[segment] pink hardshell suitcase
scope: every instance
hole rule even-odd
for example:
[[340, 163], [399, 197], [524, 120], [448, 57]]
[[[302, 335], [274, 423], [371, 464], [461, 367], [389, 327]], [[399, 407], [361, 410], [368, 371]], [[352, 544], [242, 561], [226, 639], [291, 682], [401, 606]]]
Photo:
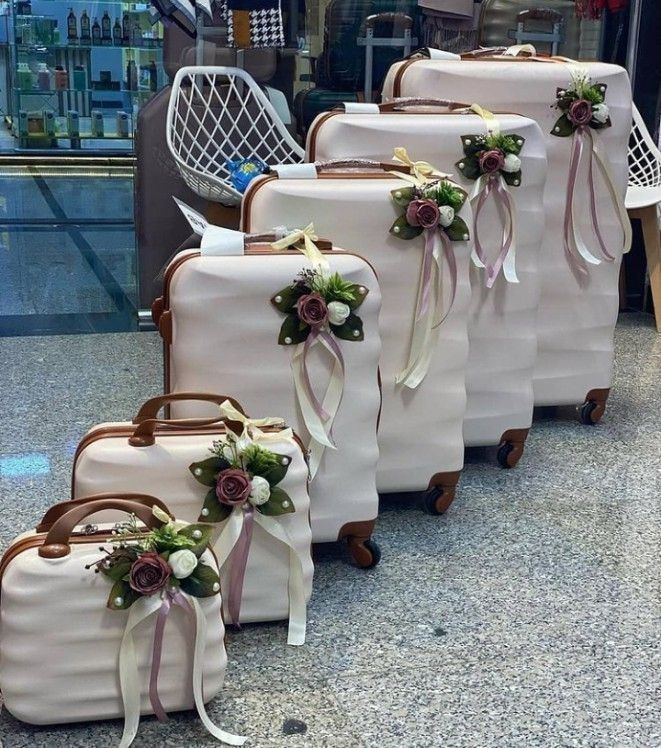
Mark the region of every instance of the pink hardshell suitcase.
[[[464, 55], [461, 60], [429, 59], [419, 55], [391, 67], [384, 84], [384, 98], [407, 96], [440, 96], [444, 98], [478, 101], [484, 107], [517, 112], [537, 121], [546, 138], [548, 172], [544, 198], [546, 222], [540, 257], [541, 298], [538, 313], [538, 355], [534, 378], [535, 405], [564, 405], [582, 403], [580, 413], [583, 423], [596, 423], [603, 414], [612, 379], [614, 327], [617, 319], [619, 270], [623, 253], [630, 249], [631, 231], [624, 204], [628, 175], [627, 150], [632, 121], [630, 84], [626, 70], [616, 65], [537, 56], [513, 56], [535, 51], [528, 45], [498, 56], [488, 50]], [[590, 120], [580, 125], [568, 119], [569, 105], [586, 94], [593, 102]]]
[[379, 426], [379, 462], [376, 485], [380, 492], [425, 491], [425, 506], [437, 514], [445, 511], [452, 502], [463, 463], [462, 423], [465, 411], [465, 372], [468, 349], [467, 321], [470, 298], [468, 270], [470, 209], [465, 193], [450, 185], [453, 196], [458, 196], [456, 219], [464, 228], [446, 242], [444, 231], [433, 234], [435, 266], [422, 233], [404, 241], [397, 234], [411, 187], [408, 181], [409, 167], [365, 161], [350, 161], [275, 167], [272, 174], [252, 181], [242, 204], [242, 226], [245, 231], [269, 230], [274, 224], [298, 227], [312, 220], [317, 230], [343, 246], [359, 252], [374, 266], [379, 277], [383, 301], [380, 322], [383, 351], [380, 368], [384, 406]]
[[[310, 489], [310, 516], [313, 542], [327, 542], [347, 538], [353, 559], [361, 568], [376, 565], [381, 555], [371, 536], [378, 512], [375, 472], [378, 455], [376, 432], [381, 400], [378, 376], [380, 349], [378, 318], [380, 306], [380, 285], [370, 264], [359, 255], [331, 247], [329, 242], [319, 241], [320, 256], [327, 259], [330, 276], [336, 273], [361, 296], [359, 304], [338, 337], [327, 328], [307, 347], [288, 305], [290, 291], [306, 280], [300, 274], [314, 271], [313, 263], [292, 246], [276, 251], [272, 246], [275, 236], [259, 239], [240, 236], [239, 254], [230, 254], [227, 246], [215, 246], [208, 249], [187, 249], [178, 253], [166, 268], [163, 296], [154, 303], [153, 316], [164, 342], [166, 392], [231, 390], [249, 413], [276, 413], [300, 435], [315, 463]], [[322, 414], [331, 416], [329, 403], [337, 382], [342, 381], [340, 400], [333, 419], [325, 422], [331, 445], [320, 448], [309, 430], [319, 428], [319, 416], [310, 421], [310, 403]], [[206, 403], [173, 402], [170, 413], [175, 418], [210, 416], [215, 410]], [[348, 323], [356, 319], [361, 331], [348, 330]], [[312, 395], [303, 400], [300, 388]], [[311, 244], [308, 236], [303, 249]]]
[[[388, 160], [396, 147], [405, 147], [413, 159], [423, 159], [452, 176], [473, 197], [474, 216], [473, 241], [479, 237], [492, 267], [508, 260], [511, 267], [499, 268], [493, 281], [474, 251], [471, 267], [472, 297], [468, 322], [469, 352], [466, 376], [467, 405], [463, 431], [466, 446], [499, 445], [498, 460], [504, 467], [513, 467], [519, 461], [533, 415], [533, 374], [537, 351], [536, 316], [539, 299], [538, 252], [544, 228], [543, 195], [546, 173], [545, 140], [535, 121], [515, 114], [496, 114], [486, 119], [464, 105], [441, 100], [401, 99], [385, 104], [349, 104], [317, 117], [307, 135], [307, 161], [323, 161], [340, 157]], [[508, 172], [494, 173], [492, 179], [480, 178], [477, 168], [469, 172], [470, 180], [458, 165], [464, 156], [465, 138], [477, 135], [485, 138], [498, 135], [515, 138], [509, 145], [516, 153]], [[508, 207], [502, 196], [511, 201], [511, 214], [516, 227], [512, 241], [508, 242], [509, 233], [504, 231]], [[491, 194], [482, 199], [487, 187]]]

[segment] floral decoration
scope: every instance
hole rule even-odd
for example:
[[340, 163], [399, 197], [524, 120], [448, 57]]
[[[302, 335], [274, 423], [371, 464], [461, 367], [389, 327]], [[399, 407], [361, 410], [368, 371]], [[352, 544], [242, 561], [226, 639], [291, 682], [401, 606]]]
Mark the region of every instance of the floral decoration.
[[[208, 597], [218, 593], [220, 589], [219, 577], [215, 570], [200, 559], [210, 540], [212, 529], [210, 525], [169, 521], [158, 529], [146, 532], [139, 526], [135, 516], [131, 515], [127, 521], [116, 525], [113, 532], [112, 550], [100, 548], [105, 554], [100, 560], [88, 566], [112, 580], [112, 585], [107, 604], [111, 610], [126, 610], [141, 597], [159, 595], [180, 590], [194, 597]], [[170, 517], [155, 509], [155, 513], [161, 519]]]
[[551, 132], [554, 136], [567, 137], [573, 134], [577, 129], [588, 127], [595, 130], [599, 130], [611, 126], [609, 107], [604, 103], [607, 86], [601, 83], [593, 84], [586, 72], [574, 74], [572, 85], [566, 89], [557, 89], [557, 101], [553, 105], [563, 113], [556, 122]]
[[295, 508], [289, 494], [278, 485], [286, 475], [291, 461], [288, 456], [277, 454], [255, 443], [245, 434], [240, 437], [228, 429], [226, 440], [215, 441], [211, 449], [212, 456], [199, 462], [192, 463], [189, 468], [196, 481], [209, 488], [201, 510], [200, 521], [216, 523], [225, 520], [235, 507], [252, 507], [262, 514], [269, 516], [277, 516], [294, 512]]
[[404, 209], [404, 213], [396, 219], [390, 229], [390, 233], [406, 241], [421, 235], [425, 230], [439, 229], [445, 232], [451, 241], [467, 241], [469, 237], [469, 230], [463, 219], [457, 215], [467, 198], [466, 192], [448, 180], [439, 180], [426, 183], [419, 182], [416, 186], [399, 188], [391, 192], [395, 204]]
[[464, 158], [456, 163], [457, 167], [467, 179], [476, 180], [482, 176], [499, 173], [508, 186], [519, 186], [521, 182], [521, 162], [519, 155], [526, 139], [517, 134], [490, 133], [486, 135], [463, 135], [462, 139]]
[[369, 291], [365, 286], [350, 283], [342, 278], [338, 273], [328, 274], [320, 268], [302, 270], [292, 284], [281, 290], [271, 298], [271, 303], [281, 312], [287, 315], [281, 327], [278, 343], [286, 346], [302, 343], [314, 332], [318, 332], [327, 328], [338, 338], [349, 341], [362, 341], [364, 337], [362, 320], [355, 312], [364, 301]]

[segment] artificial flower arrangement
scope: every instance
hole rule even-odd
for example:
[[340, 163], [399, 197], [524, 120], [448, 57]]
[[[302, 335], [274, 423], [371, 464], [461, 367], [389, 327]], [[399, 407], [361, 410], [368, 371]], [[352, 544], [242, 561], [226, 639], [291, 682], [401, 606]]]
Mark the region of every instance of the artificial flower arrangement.
[[305, 342], [311, 333], [316, 334], [327, 328], [338, 338], [350, 341], [362, 341], [364, 337], [362, 320], [355, 312], [366, 298], [368, 291], [367, 287], [347, 282], [338, 273], [328, 274], [318, 267], [301, 271], [292, 284], [281, 290], [271, 298], [271, 303], [281, 312], [287, 315], [282, 324], [278, 340], [279, 345], [292, 345]]
[[258, 176], [268, 171], [268, 166], [260, 159], [256, 157], [252, 157], [236, 161], [227, 161], [225, 165], [229, 173], [229, 178], [235, 189], [243, 194], [252, 180]]
[[210, 449], [213, 456], [199, 462], [192, 463], [189, 469], [196, 480], [209, 488], [200, 513], [200, 520], [215, 523], [225, 520], [236, 507], [246, 510], [253, 509], [267, 516], [277, 516], [294, 512], [295, 508], [290, 496], [278, 485], [286, 476], [291, 459], [287, 456], [278, 454], [253, 442], [247, 434], [238, 436], [228, 428], [226, 439], [215, 441]]
[[112, 551], [100, 548], [106, 555], [98, 561], [87, 566], [108, 577], [113, 583], [106, 606], [113, 610], [126, 610], [140, 598], [180, 590], [194, 597], [209, 597], [220, 592], [219, 577], [215, 570], [200, 559], [211, 538], [212, 527], [205, 524], [189, 524], [172, 520], [168, 515], [154, 507], [154, 515], [166, 522], [160, 528], [145, 532], [139, 525], [135, 516], [131, 515], [127, 521], [116, 524], [113, 532]]
[[573, 81], [571, 86], [566, 89], [557, 89], [557, 101], [553, 105], [563, 113], [556, 122], [551, 132], [554, 136], [567, 137], [573, 134], [577, 129], [588, 127], [595, 130], [611, 127], [609, 108], [604, 102], [607, 85], [600, 83], [593, 84], [587, 72], [573, 73]]
[[521, 160], [519, 156], [525, 141], [519, 134], [505, 134], [493, 132], [486, 135], [463, 135], [462, 139], [464, 158], [456, 163], [457, 167], [468, 180], [476, 180], [485, 175], [493, 175], [500, 174], [508, 186], [519, 186], [521, 182]]
[[425, 231], [433, 231], [439, 228], [452, 241], [469, 241], [469, 230], [464, 220], [456, 215], [467, 199], [466, 192], [450, 181], [443, 179], [421, 182], [413, 186], [399, 188], [391, 192], [394, 203], [406, 211], [395, 220], [389, 232], [401, 239], [408, 240], [414, 239]]

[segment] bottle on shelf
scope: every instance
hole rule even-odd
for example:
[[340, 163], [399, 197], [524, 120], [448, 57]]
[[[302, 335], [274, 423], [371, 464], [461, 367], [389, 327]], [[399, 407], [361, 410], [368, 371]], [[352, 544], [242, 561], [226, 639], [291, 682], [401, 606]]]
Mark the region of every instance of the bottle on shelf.
[[129, 46], [130, 42], [131, 23], [130, 18], [128, 12], [124, 12], [122, 18], [122, 42], [124, 46]]
[[56, 65], [54, 73], [54, 90], [66, 90], [68, 87], [68, 74], [64, 67], [60, 65]]
[[103, 14], [101, 22], [101, 35], [103, 44], [108, 45], [112, 43], [112, 38], [111, 19], [109, 14], [107, 10]]
[[158, 89], [158, 79], [156, 63], [153, 59], [147, 67], [148, 71], [149, 83], [149, 90], [152, 92], [156, 92]]
[[101, 45], [101, 27], [99, 23], [97, 18], [95, 16], [92, 26], [92, 45]]
[[140, 26], [136, 19], [131, 27], [130, 34], [130, 45], [133, 47], [137, 47], [142, 46], [142, 34]]
[[80, 22], [80, 38], [82, 43], [91, 44], [91, 37], [90, 20], [88, 15], [86, 9], [84, 9], [81, 15]]
[[60, 30], [58, 26], [58, 22], [55, 20], [52, 33], [52, 42], [54, 46], [58, 47], [61, 45], [61, 41]]
[[27, 20], [20, 26], [21, 32], [21, 45], [32, 45], [34, 38], [33, 29], [31, 21]]
[[50, 90], [51, 86], [51, 76], [47, 66], [45, 62], [40, 62], [38, 67], [37, 80], [38, 88], [41, 90], [46, 91]]
[[67, 18], [67, 39], [69, 43], [73, 43], [77, 42], [78, 37], [77, 24], [77, 19], [73, 8], [70, 8]]
[[126, 75], [126, 82], [127, 90], [134, 91], [138, 90], [138, 72], [136, 63], [133, 59], [129, 59], [127, 64]]
[[75, 90], [80, 91], [85, 91], [87, 87], [85, 67], [79, 65], [74, 67], [73, 78], [73, 85]]
[[122, 46], [122, 26], [120, 22], [119, 18], [116, 18], [113, 26], [112, 33], [112, 38], [114, 46]]
[[33, 76], [28, 64], [26, 61], [19, 61], [18, 64], [17, 71], [18, 87], [22, 90], [31, 90], [33, 87]]

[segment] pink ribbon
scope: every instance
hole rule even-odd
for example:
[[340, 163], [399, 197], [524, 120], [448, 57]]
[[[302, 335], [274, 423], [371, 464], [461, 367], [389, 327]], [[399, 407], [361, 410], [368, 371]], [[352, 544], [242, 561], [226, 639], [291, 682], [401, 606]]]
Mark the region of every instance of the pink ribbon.
[[252, 538], [254, 522], [254, 507], [246, 501], [243, 512], [243, 522], [240, 535], [232, 551], [228, 596], [228, 609], [233, 622], [240, 629], [240, 615], [243, 587], [249, 551]]
[[613, 262], [615, 258], [608, 250], [603, 239], [597, 215], [595, 190], [593, 170], [594, 154], [594, 143], [591, 131], [587, 128], [585, 132], [590, 142], [591, 152], [590, 156], [588, 173], [590, 202], [590, 208], [593, 227], [599, 243], [604, 258], [609, 262]]
[[[485, 187], [480, 193], [474, 216], [474, 245], [476, 254], [487, 270], [486, 287], [491, 288], [494, 284], [512, 245], [514, 237], [514, 226], [513, 211], [510, 196], [503, 187], [501, 174], [490, 174]], [[479, 215], [486, 201], [492, 192], [499, 208], [506, 212], [509, 222], [509, 230], [504, 229], [500, 248], [495, 262], [491, 264], [487, 261], [486, 254], [479, 238], [478, 225]]]
[[341, 350], [332, 336], [329, 332], [318, 327], [312, 327], [310, 333], [304, 343], [301, 369], [303, 384], [305, 388], [307, 396], [317, 416], [323, 421], [328, 421], [331, 415], [324, 409], [322, 404], [317, 397], [312, 386], [307, 365], [307, 355], [313, 344], [318, 339], [324, 342], [332, 351], [339, 361], [342, 372], [342, 377], [344, 377], [344, 362]]
[[192, 612], [191, 606], [180, 590], [168, 590], [159, 609], [155, 626], [150, 677], [149, 688], [149, 696], [152, 708], [159, 721], [167, 721], [168, 717], [158, 695], [158, 678], [162, 655], [164, 628], [173, 605], [178, 605], [187, 612]]
[[425, 315], [428, 310], [431, 287], [433, 260], [434, 238], [436, 231], [442, 231], [436, 228], [424, 228], [424, 235], [425, 241], [423, 253], [423, 261], [421, 279], [421, 291], [419, 308], [416, 317], [416, 321]]

